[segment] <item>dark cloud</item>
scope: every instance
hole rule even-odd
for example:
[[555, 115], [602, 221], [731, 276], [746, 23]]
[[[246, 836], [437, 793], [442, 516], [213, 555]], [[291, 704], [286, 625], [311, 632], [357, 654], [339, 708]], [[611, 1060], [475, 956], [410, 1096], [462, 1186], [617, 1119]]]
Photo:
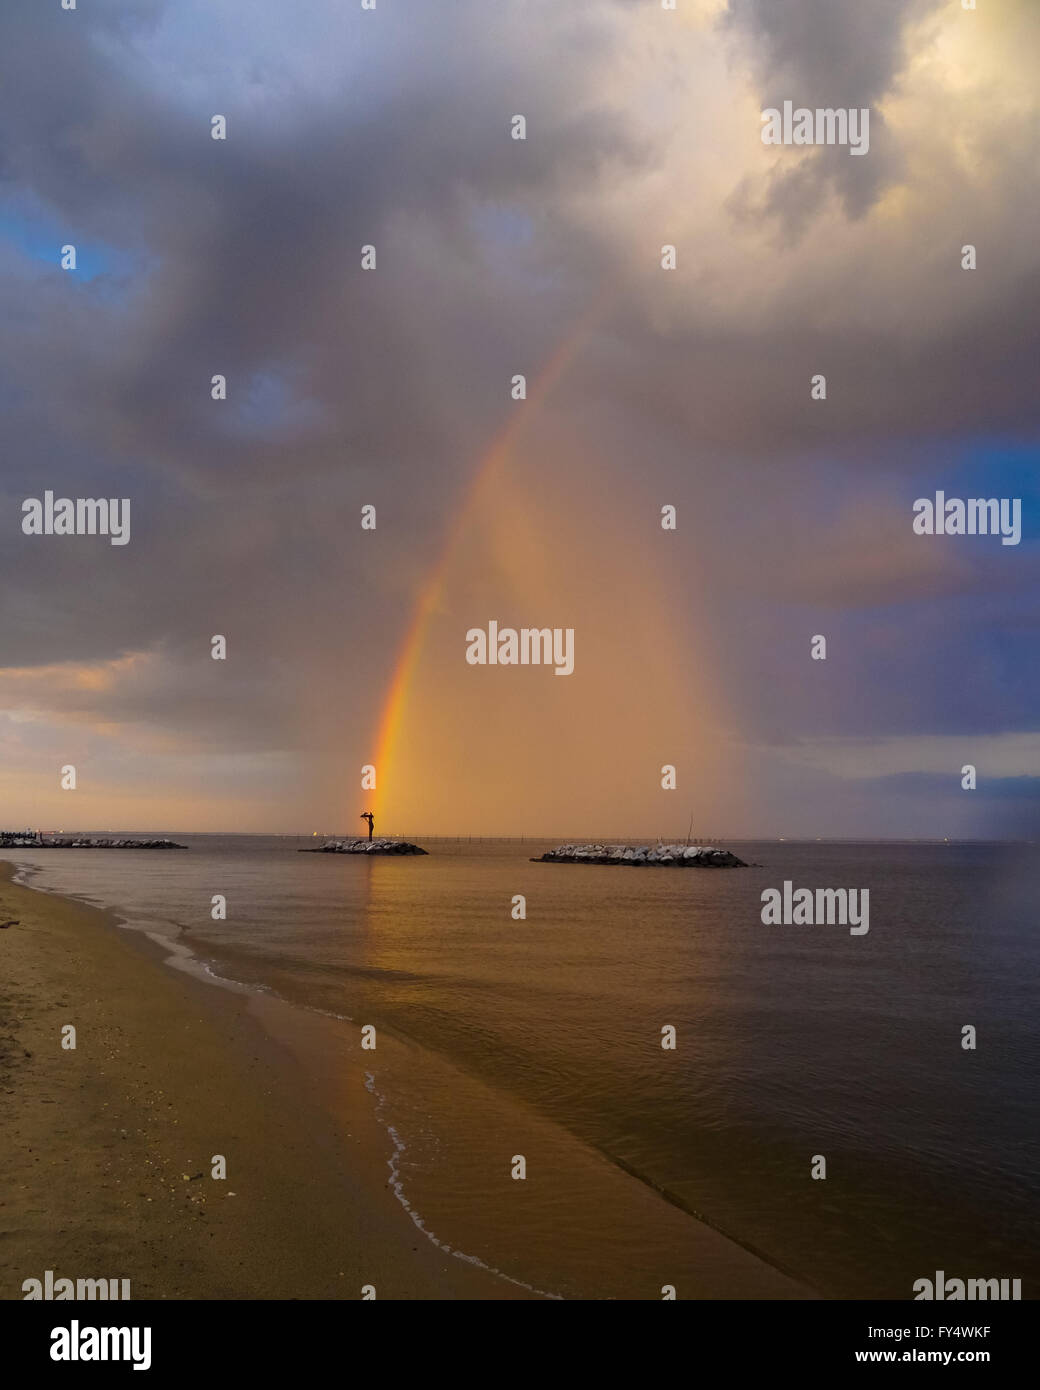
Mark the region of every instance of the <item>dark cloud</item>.
[[875, 0], [869, 4], [839, 5], [830, 0], [730, 0], [726, 21], [744, 38], [750, 36], [757, 55], [757, 70], [762, 86], [762, 108], [781, 108], [786, 99], [799, 108], [870, 109], [870, 154], [854, 157], [840, 147], [820, 147], [806, 163], [770, 176], [761, 211], [778, 221], [789, 238], [799, 236], [829, 190], [837, 193], [849, 217], [862, 217], [886, 187], [904, 172], [899, 150], [877, 105], [897, 82], [905, 61], [907, 31], [944, 0]]
[[[684, 243], [673, 281], [656, 266], [663, 232], [646, 191], [675, 156], [668, 118], [642, 119], [641, 102], [675, 100], [679, 133], [690, 95], [672, 67], [662, 82], [640, 6], [397, 2], [370, 15], [330, 0], [305, 7], [94, 2], [87, 8], [7, 7], [0, 46], [0, 219], [19, 234], [0, 240], [0, 394], [7, 419], [0, 491], [3, 666], [29, 669], [146, 655], [139, 677], [70, 691], [52, 679], [31, 686], [33, 700], [56, 717], [158, 730], [192, 748], [293, 749], [351, 766], [364, 760], [396, 651], [479, 461], [510, 416], [509, 377], [540, 368], [586, 315], [592, 325], [551, 408], [582, 443], [574, 469], [656, 508], [659, 494], [680, 500], [693, 555], [685, 574], [722, 596], [708, 625], [723, 683], [751, 732], [983, 726], [1021, 727], [1037, 682], [1030, 666], [1009, 695], [995, 638], [982, 677], [936, 715], [964, 652], [935, 640], [936, 615], [969, 593], [1016, 594], [1035, 582], [1032, 560], [1017, 567], [910, 553], [897, 529], [917, 481], [941, 466], [944, 441], [986, 435], [1035, 439], [1040, 296], [1030, 228], [1039, 210], [1030, 125], [993, 115], [989, 157], [951, 166], [934, 209], [851, 240], [919, 155], [874, 113], [869, 158], [831, 149], [770, 177], [740, 162], [702, 240]], [[731, 0], [727, 24], [736, 88], [753, 71], [763, 104], [873, 106], [900, 84], [908, 34], [935, 1], [838, 6], [823, 0]], [[851, 613], [885, 609], [834, 683], [828, 704], [805, 701], [803, 668], [775, 641], [776, 604], [807, 622], [816, 596]], [[19, 534], [21, 499], [43, 492], [131, 497], [133, 543], [122, 549], [90, 537], [57, 544]], [[89, 277], [58, 270], [57, 247], [67, 240], [91, 251], [102, 268]], [[878, 634], [901, 622], [908, 654], [893, 694], [894, 655]], [[669, 199], [677, 218], [710, 196], [678, 183]], [[958, 267], [962, 240], [981, 244], [977, 282]], [[212, 633], [230, 638], [226, 671], [208, 660]], [[809, 402], [809, 375], [828, 374], [827, 404]], [[360, 532], [359, 507], [378, 505], [378, 537]], [[529, 140], [509, 140], [509, 119], [526, 113]], [[379, 270], [360, 271], [362, 244], [377, 245]], [[229, 401], [210, 400], [212, 374], [227, 375]], [[210, 140], [210, 116], [227, 115], [229, 140]], [[725, 617], [730, 601], [745, 613], [744, 641]], [[983, 640], [995, 619], [976, 613], [969, 638]], [[688, 141], [714, 138], [705, 119]], [[680, 54], [696, 60], [700, 34]]]
[[[368, 652], [363, 681], [373, 702], [416, 588], [438, 547], [456, 494], [511, 405], [503, 385], [517, 366], [542, 356], [567, 305], [556, 286], [516, 306], [501, 264], [488, 259], [477, 214], [493, 206], [550, 206], [558, 189], [593, 184], [636, 153], [618, 117], [600, 106], [592, 22], [556, 25], [561, 46], [549, 71], [478, 17], [480, 6], [410, 7], [379, 29], [359, 13], [344, 31], [340, 6], [323, 6], [328, 42], [348, 40], [342, 85], [317, 97], [302, 84], [311, 53], [294, 45], [290, 19], [244, 6], [223, 9], [240, 34], [226, 52], [249, 52], [262, 99], [228, 67], [226, 87], [210, 73], [198, 88], [190, 65], [164, 70], [155, 57], [177, 52], [178, 7], [153, 4], [131, 17], [115, 3], [73, 16], [26, 7], [9, 17], [0, 63], [0, 105], [12, 217], [39, 206], [73, 243], [103, 243], [120, 269], [84, 283], [50, 265], [8, 249], [2, 308], [8, 331], [2, 371], [11, 402], [5, 468], [7, 527], [22, 496], [105, 491], [132, 496], [134, 542], [123, 552], [80, 539], [61, 547], [13, 536], [4, 550], [8, 664], [102, 656], [163, 644], [195, 652], [209, 630], [231, 629], [265, 701], [272, 662], [308, 667], [321, 650], [321, 683], [359, 676], [353, 655], [335, 658], [323, 637], [330, 623], [350, 622], [350, 649]], [[376, 502], [392, 544], [378, 547], [358, 529], [360, 504]], [[509, 117], [528, 109], [535, 137], [526, 146], [509, 140]], [[214, 110], [228, 116], [228, 142], [208, 138]], [[361, 245], [378, 246], [379, 271], [360, 271]], [[228, 403], [210, 400], [211, 375], [228, 377]], [[207, 41], [204, 30], [192, 36], [187, 55]], [[268, 27], [287, 45], [283, 63]]]

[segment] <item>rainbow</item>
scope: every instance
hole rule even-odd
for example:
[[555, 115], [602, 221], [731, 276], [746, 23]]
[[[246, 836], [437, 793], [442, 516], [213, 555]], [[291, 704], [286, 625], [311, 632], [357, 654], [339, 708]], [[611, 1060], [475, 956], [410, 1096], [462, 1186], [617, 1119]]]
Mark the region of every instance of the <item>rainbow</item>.
[[605, 308], [602, 302], [582, 315], [576, 328], [557, 347], [537, 377], [524, 402], [516, 402], [507, 423], [499, 430], [481, 459], [454, 524], [450, 528], [437, 561], [419, 597], [412, 619], [399, 651], [379, 721], [374, 762], [378, 782], [373, 806], [379, 820], [386, 824], [385, 808], [391, 799], [395, 751], [408, 709], [409, 693], [423, 653], [430, 617], [438, 610], [450, 571], [452, 558], [482, 499], [486, 496], [526, 426], [566, 372], [596, 320], [602, 317]]

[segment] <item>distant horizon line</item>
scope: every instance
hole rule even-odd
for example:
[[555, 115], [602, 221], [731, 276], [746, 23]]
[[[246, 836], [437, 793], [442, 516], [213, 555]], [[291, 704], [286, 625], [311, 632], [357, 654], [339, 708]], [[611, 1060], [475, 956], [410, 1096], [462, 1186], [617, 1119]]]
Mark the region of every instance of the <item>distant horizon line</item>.
[[[654, 835], [616, 835], [580, 836], [525, 832], [499, 835], [456, 833], [421, 834], [412, 832], [406, 835], [398, 833], [382, 833], [372, 838], [442, 841], [531, 841], [554, 840], [564, 843], [596, 844], [642, 842], [671, 844], [720, 842], [745, 843], [810, 843], [884, 844], [915, 843], [938, 844], [1033, 844], [1033, 839], [992, 836], [880, 836], [864, 835], [828, 836], [798, 835], [684, 835], [673, 837]], [[349, 832], [251, 831], [136, 828], [94, 828], [64, 830], [28, 828], [30, 832], [50, 836], [70, 837], [112, 835], [175, 836], [306, 839], [366, 839], [368, 835]], [[0, 834], [16, 836], [26, 833], [25, 829], [0, 829]], [[0, 845], [0, 849], [15, 847]]]

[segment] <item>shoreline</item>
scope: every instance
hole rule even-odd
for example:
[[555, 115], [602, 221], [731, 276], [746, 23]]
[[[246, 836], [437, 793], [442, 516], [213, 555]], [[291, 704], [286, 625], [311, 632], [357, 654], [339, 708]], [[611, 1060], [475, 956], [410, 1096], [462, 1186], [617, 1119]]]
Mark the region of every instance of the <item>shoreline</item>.
[[[22, 1299], [22, 1281], [54, 1269], [55, 1276], [130, 1278], [131, 1298], [361, 1299], [364, 1284], [375, 1285], [377, 1298], [480, 1299], [523, 1296], [494, 1276], [443, 1255], [409, 1228], [387, 1183], [383, 1137], [367, 1105], [362, 1076], [346, 1077], [346, 1090], [358, 1093], [345, 1126], [319, 1108], [307, 1077], [290, 1052], [257, 1017], [256, 995], [222, 988], [166, 967], [157, 942], [118, 927], [115, 913], [10, 882], [14, 866], [0, 862], [0, 896], [5, 916], [21, 920], [0, 935], [0, 1079], [7, 1114], [2, 1141], [4, 1178], [0, 1210], [0, 1298]], [[69, 1022], [77, 1027], [76, 1050], [61, 1050], [61, 1028]], [[227, 1180], [209, 1178], [214, 1154], [227, 1158]]]
[[[22, 1280], [44, 1276], [130, 1278], [132, 1298], [361, 1299], [364, 1285], [374, 1285], [377, 1298], [494, 1300], [561, 1297], [548, 1281], [538, 1290], [510, 1271], [445, 1245], [428, 1227], [401, 1190], [396, 1133], [386, 1122], [371, 1054], [360, 1050], [360, 1025], [315, 1013], [250, 987], [178, 965], [176, 942], [120, 926], [115, 912], [11, 881], [16, 866], [0, 861], [2, 916], [21, 920], [0, 934], [0, 1080], [9, 1116], [2, 1141], [5, 1177], [0, 1205], [0, 1298], [20, 1299]], [[619, 1182], [626, 1185], [625, 1215], [613, 1215], [603, 1242], [620, 1259], [643, 1230], [691, 1247], [690, 1268], [675, 1271], [679, 1297], [810, 1298], [817, 1296], [547, 1122], [514, 1107], [506, 1147], [515, 1146], [518, 1123], [573, 1197], [612, 1212]], [[660, 1297], [660, 1291], [625, 1292], [624, 1278], [586, 1277], [581, 1252], [560, 1251], [562, 1297]], [[436, 1085], [454, 1085], [446, 1063], [400, 1044], [403, 1061]], [[468, 1211], [444, 1227], [468, 1251], [479, 1245], [480, 1193], [473, 1192], [473, 1229], [457, 1231]], [[443, 1182], [465, 1190], [465, 1180], [445, 1153]], [[227, 1158], [227, 1181], [210, 1178], [210, 1160], [217, 1153]], [[77, 1029], [76, 1051], [61, 1050], [61, 1028], [71, 1022]], [[474, 1127], [487, 1112], [488, 1098], [473, 1094]], [[513, 1249], [508, 1228], [494, 1248]]]

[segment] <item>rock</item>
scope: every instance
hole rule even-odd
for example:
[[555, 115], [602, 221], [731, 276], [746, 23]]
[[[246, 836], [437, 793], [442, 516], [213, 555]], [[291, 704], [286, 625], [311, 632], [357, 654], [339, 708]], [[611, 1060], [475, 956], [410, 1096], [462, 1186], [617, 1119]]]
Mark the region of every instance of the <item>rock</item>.
[[530, 862], [573, 863], [589, 863], [601, 865], [653, 865], [687, 867], [746, 867], [746, 863], [730, 852], [713, 847], [658, 844], [656, 847], [590, 844], [581, 846], [563, 845], [542, 855]]
[[403, 855], [426, 855], [427, 851], [417, 845], [404, 841], [375, 837], [371, 839], [331, 840], [318, 847], [301, 849], [299, 852], [340, 854]]

